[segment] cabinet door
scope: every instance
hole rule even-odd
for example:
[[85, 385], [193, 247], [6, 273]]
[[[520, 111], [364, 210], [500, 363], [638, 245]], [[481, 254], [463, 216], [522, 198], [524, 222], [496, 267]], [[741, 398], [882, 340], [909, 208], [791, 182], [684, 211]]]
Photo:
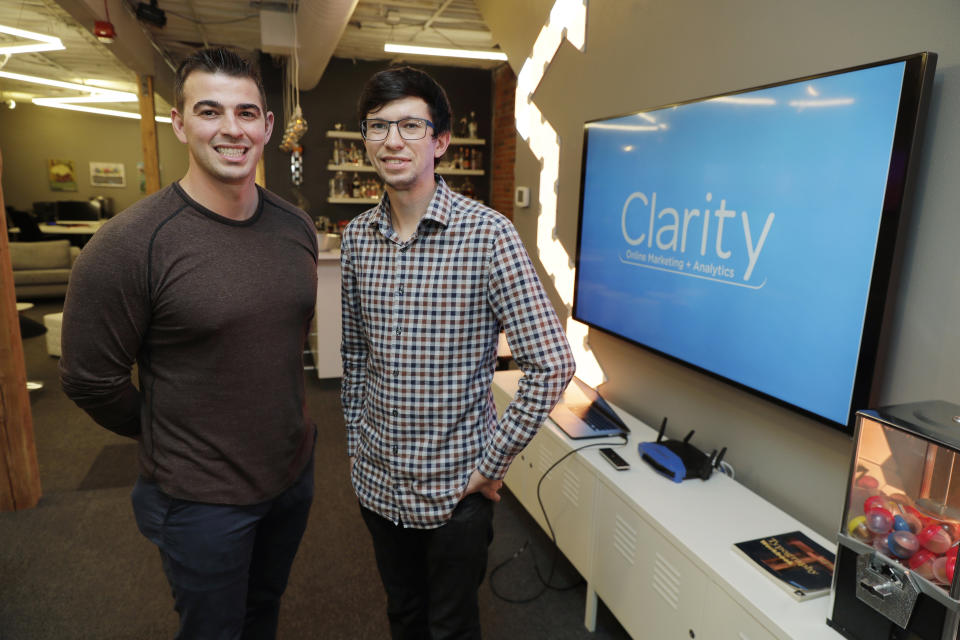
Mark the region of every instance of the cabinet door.
[[777, 640], [775, 636], [763, 626], [742, 607], [725, 593], [717, 586], [711, 583], [708, 588], [704, 605], [704, 611], [702, 627], [703, 633], [697, 633], [697, 640]]
[[592, 586], [632, 637], [662, 640], [689, 640], [693, 638], [709, 637], [701, 624], [704, 601], [709, 580], [691, 561], [604, 484], [600, 482], [596, 492], [598, 501]]
[[560, 550], [584, 578], [589, 578], [592, 544], [592, 512], [596, 480], [595, 471], [575, 454], [568, 457], [549, 473], [541, 484], [540, 493], [543, 509], [538, 501], [537, 488], [545, 472], [570, 450], [570, 446], [549, 429], [542, 429], [524, 451], [516, 458], [505, 479], [508, 486], [524, 507], [545, 531], [549, 531], [544, 515], [545, 510]]

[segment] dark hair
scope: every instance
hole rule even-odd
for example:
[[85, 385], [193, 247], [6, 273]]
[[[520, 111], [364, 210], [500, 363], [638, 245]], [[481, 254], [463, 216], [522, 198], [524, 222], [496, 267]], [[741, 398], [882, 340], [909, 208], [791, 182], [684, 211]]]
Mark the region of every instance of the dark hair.
[[176, 72], [174, 88], [175, 105], [178, 110], [182, 112], [184, 107], [184, 85], [189, 75], [195, 71], [200, 71], [213, 74], [220, 73], [239, 78], [248, 78], [254, 81], [259, 91], [263, 110], [267, 111], [266, 97], [259, 71], [251, 61], [230, 49], [220, 47], [216, 48], [204, 48], [196, 50], [180, 64]]
[[450, 131], [452, 116], [450, 104], [445, 91], [431, 76], [424, 71], [407, 66], [389, 68], [375, 74], [368, 80], [361, 93], [357, 106], [358, 121], [365, 119], [367, 115], [378, 110], [391, 101], [409, 97], [419, 97], [427, 103], [434, 126], [433, 137]]

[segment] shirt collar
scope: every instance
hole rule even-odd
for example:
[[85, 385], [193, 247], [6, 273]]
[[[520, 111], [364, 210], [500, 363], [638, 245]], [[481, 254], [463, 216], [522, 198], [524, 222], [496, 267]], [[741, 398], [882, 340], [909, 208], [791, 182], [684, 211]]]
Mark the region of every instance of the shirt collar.
[[[454, 199], [454, 193], [446, 184], [444, 179], [439, 174], [434, 174], [436, 188], [433, 196], [427, 206], [425, 214], [421, 219], [421, 225], [424, 220], [430, 220], [444, 228], [448, 226]], [[386, 229], [390, 227], [390, 221], [391, 213], [389, 195], [385, 190], [376, 209], [376, 213], [371, 218], [368, 224], [372, 227], [379, 227]]]

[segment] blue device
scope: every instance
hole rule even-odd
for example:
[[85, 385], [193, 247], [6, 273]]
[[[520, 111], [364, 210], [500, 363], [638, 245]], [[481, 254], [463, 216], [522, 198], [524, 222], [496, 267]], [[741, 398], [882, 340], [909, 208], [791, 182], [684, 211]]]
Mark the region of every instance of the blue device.
[[705, 480], [711, 476], [713, 469], [719, 467], [726, 450], [725, 446], [719, 453], [715, 450], [709, 455], [705, 454], [689, 443], [694, 431], [690, 431], [682, 441], [672, 440], [663, 440], [667, 419], [663, 418], [657, 440], [653, 442], [642, 442], [637, 446], [642, 459], [658, 472], [678, 483], [690, 478], [698, 478]]

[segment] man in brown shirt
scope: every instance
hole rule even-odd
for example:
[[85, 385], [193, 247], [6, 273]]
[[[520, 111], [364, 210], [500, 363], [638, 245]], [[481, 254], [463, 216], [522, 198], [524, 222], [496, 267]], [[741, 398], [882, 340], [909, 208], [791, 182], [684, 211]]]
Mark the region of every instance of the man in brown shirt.
[[[304, 412], [303, 346], [315, 305], [317, 247], [314, 227], [307, 214], [254, 184], [255, 168], [274, 125], [258, 75], [250, 63], [227, 49], [205, 49], [192, 54], [178, 69], [172, 128], [189, 153], [189, 170], [179, 182], [143, 199], [107, 223], [85, 247], [74, 268], [64, 308], [61, 378], [65, 392], [103, 427], [138, 440], [140, 477], [131, 496], [140, 531], [159, 547], [180, 619], [180, 638], [274, 638], [281, 597], [306, 524], [313, 493], [313, 452], [315, 428]], [[138, 364], [139, 386], [131, 381], [132, 364]]]

